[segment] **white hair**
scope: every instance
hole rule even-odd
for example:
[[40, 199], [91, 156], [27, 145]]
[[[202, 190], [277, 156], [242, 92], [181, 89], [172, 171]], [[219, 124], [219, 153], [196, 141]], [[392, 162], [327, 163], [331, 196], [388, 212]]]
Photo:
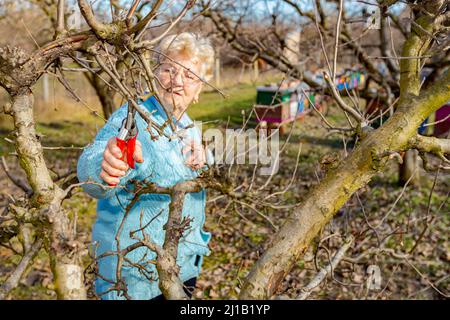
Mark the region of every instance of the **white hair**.
[[200, 63], [200, 73], [199, 75], [203, 80], [208, 81], [212, 78], [213, 74], [214, 56], [214, 50], [209, 39], [198, 34], [187, 32], [183, 32], [183, 33], [166, 36], [160, 43], [157, 49], [157, 61], [161, 62], [166, 54], [166, 56], [173, 53], [186, 55], [195, 61], [195, 63]]

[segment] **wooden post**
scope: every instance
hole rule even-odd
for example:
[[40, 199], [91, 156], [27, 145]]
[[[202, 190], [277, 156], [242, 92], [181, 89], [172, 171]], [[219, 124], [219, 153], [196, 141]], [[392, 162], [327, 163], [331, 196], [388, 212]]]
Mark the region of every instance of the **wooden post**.
[[258, 60], [255, 60], [253, 64], [253, 72], [254, 70], [253, 77], [253, 81], [257, 81], [257, 80], [259, 77], [259, 71]]
[[43, 85], [43, 98], [45, 103], [48, 103], [49, 101], [49, 81], [48, 74], [44, 73], [42, 77]]
[[245, 72], [246, 66], [245, 62], [244, 64], [243, 62], [242, 65], [239, 76], [238, 81], [238, 83], [242, 83], [242, 80]]
[[215, 74], [216, 86], [219, 87], [221, 86], [221, 81], [220, 64], [220, 59], [218, 56], [215, 60]]

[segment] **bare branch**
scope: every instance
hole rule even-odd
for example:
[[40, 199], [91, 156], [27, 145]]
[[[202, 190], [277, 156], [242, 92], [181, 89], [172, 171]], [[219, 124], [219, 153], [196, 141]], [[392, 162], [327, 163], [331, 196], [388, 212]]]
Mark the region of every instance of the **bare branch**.
[[0, 300], [4, 300], [11, 290], [15, 288], [19, 283], [20, 280], [24, 274], [27, 268], [41, 248], [43, 243], [43, 239], [37, 239], [33, 244], [29, 250], [25, 252], [22, 258], [19, 263], [14, 270], [8, 277], [6, 281], [0, 286]]
[[325, 267], [321, 269], [315, 277], [311, 280], [309, 284], [302, 288], [300, 293], [297, 298], [299, 300], [306, 300], [315, 288], [320, 285], [320, 284], [328, 275], [333, 273], [337, 266], [344, 257], [349, 248], [353, 245], [354, 238], [350, 236], [344, 242], [342, 246], [336, 253], [329, 264]]
[[96, 18], [92, 9], [86, 0], [78, 0], [78, 5], [81, 13], [92, 30], [99, 38], [104, 40], [112, 38], [115, 35], [113, 25], [109, 25], [99, 22]]
[[28, 195], [32, 195], [33, 191], [32, 190], [26, 182], [16, 177], [11, 173], [7, 164], [4, 156], [2, 156], [1, 159], [3, 168], [9, 179], [17, 186], [21, 189]]
[[333, 96], [335, 100], [341, 109], [348, 113], [356, 120], [360, 123], [364, 123], [364, 118], [360, 115], [358, 111], [348, 105], [342, 98], [337, 91], [335, 86], [327, 72], [324, 72], [324, 78], [326, 81], [333, 94]]
[[417, 135], [410, 140], [410, 147], [418, 150], [421, 152], [431, 153], [437, 156], [446, 163], [450, 163], [450, 160], [445, 157], [445, 154], [450, 154], [450, 139], [437, 138], [433, 137], [429, 137], [420, 135]]

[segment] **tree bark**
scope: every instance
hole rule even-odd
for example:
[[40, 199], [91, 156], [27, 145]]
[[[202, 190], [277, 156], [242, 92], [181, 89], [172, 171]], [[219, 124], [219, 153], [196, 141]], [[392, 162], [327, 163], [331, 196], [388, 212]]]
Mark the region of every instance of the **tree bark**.
[[104, 73], [99, 74], [95, 74], [83, 73], [95, 91], [100, 101], [102, 107], [103, 115], [105, 119], [109, 119], [109, 118], [116, 109], [115, 101], [114, 100], [116, 92], [106, 83], [105, 83], [104, 79], [110, 80], [108, 76]]
[[16, 131], [16, 148], [21, 166], [25, 172], [29, 183], [33, 190], [31, 201], [32, 207], [37, 209], [32, 218], [42, 223], [38, 231], [44, 235], [47, 250], [51, 260], [51, 265], [55, 281], [56, 291], [58, 299], [86, 299], [86, 292], [82, 278], [83, 270], [79, 253], [75, 240], [75, 233], [68, 217], [61, 206], [66, 193], [57, 185], [52, 180], [44, 158], [43, 149], [36, 133], [33, 111], [34, 98], [30, 88], [22, 88], [13, 96], [10, 113], [13, 117]]
[[114, 100], [115, 94], [115, 92], [106, 85], [99, 77], [94, 75], [94, 80], [93, 78], [92, 84], [98, 96], [101, 103], [102, 107], [103, 114], [105, 119], [109, 119], [109, 118], [115, 110], [116, 108]]
[[179, 277], [179, 267], [176, 262], [178, 250], [179, 241], [183, 233], [183, 228], [180, 228], [182, 224], [182, 211], [185, 192], [177, 190], [176, 185], [174, 190], [171, 194], [171, 201], [169, 205], [169, 215], [168, 220], [164, 228], [166, 233], [163, 248], [163, 254], [158, 254], [156, 267], [159, 275], [159, 287], [165, 297], [170, 300], [182, 300], [188, 298], [183, 288], [183, 284]]

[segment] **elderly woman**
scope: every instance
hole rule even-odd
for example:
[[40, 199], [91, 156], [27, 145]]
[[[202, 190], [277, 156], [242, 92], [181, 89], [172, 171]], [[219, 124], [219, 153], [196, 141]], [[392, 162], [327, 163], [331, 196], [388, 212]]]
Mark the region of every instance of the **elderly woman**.
[[[158, 91], [163, 105], [172, 112], [175, 127], [185, 133], [184, 137], [170, 140], [164, 135], [153, 141], [146, 130], [147, 124], [140, 116], [136, 115], [137, 126], [139, 131], [134, 156], [136, 163], [135, 169], [129, 168], [127, 163], [121, 160], [122, 154], [116, 143], [118, 131], [127, 113], [127, 104], [118, 109], [98, 133], [93, 144], [86, 148], [79, 159], [78, 166], [78, 179], [87, 183], [83, 185], [85, 192], [98, 199], [97, 216], [92, 235], [96, 257], [106, 252], [125, 248], [137, 241], [130, 237], [130, 232], [139, 230], [136, 235], [141, 234], [140, 227], [145, 226], [143, 230], [156, 244], [163, 245], [165, 233], [163, 227], [167, 221], [170, 196], [165, 194], [146, 194], [140, 197], [138, 202], [133, 206], [124, 222], [117, 241], [116, 236], [124, 218], [125, 208], [134, 196], [128, 191], [131, 187], [130, 179], [152, 182], [162, 187], [170, 187], [181, 181], [195, 179], [205, 164], [205, 155], [201, 145], [201, 133], [192, 125], [192, 121], [185, 112], [189, 105], [198, 100], [203, 83], [196, 75], [207, 81], [211, 78], [214, 52], [208, 40], [192, 33], [183, 33], [166, 37], [160, 44], [158, 58], [159, 66], [155, 73], [159, 79]], [[212, 235], [202, 230], [205, 219], [205, 204], [206, 192], [203, 190], [196, 193], [187, 193], [184, 198], [182, 216], [192, 218], [189, 230], [185, 231], [179, 243], [177, 263], [180, 267], [180, 277], [187, 287], [193, 287], [201, 268], [203, 256], [209, 254], [208, 243]], [[143, 246], [128, 253], [121, 271], [121, 277], [127, 288], [127, 294], [133, 299], [163, 299], [158, 285], [158, 275], [152, 261], [157, 257], [154, 252]], [[111, 289], [116, 280], [117, 256], [109, 255], [98, 260], [99, 272], [94, 285], [97, 293], [102, 299], [125, 299], [117, 290]], [[152, 120], [160, 126], [168, 119], [162, 107], [153, 96], [144, 101], [139, 101], [140, 105], [152, 114]], [[131, 264], [145, 265], [146, 272]], [[173, 133], [168, 125], [164, 130], [170, 135]]]

